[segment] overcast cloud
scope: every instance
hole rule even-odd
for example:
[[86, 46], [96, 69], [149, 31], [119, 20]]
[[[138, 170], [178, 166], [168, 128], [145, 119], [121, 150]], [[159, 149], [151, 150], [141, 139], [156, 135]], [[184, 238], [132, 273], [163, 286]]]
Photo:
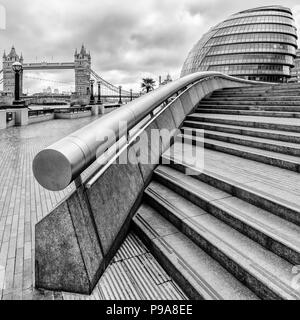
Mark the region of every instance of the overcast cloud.
[[[300, 31], [300, 7], [299, 0], [277, 0], [272, 1], [260, 0], [245, 1], [233, 0], [50, 0], [0, 0], [0, 4], [6, 8], [6, 30], [0, 30], [0, 47], [1, 57], [4, 50], [9, 51], [14, 44], [18, 53], [22, 52], [25, 62], [44, 61], [55, 61], [64, 62], [73, 61], [74, 50], [84, 43], [91, 52], [93, 69], [107, 80], [117, 85], [121, 84], [128, 89], [132, 87], [137, 91], [141, 77], [150, 76], [157, 79], [160, 74], [164, 76], [169, 72], [173, 78], [179, 77], [181, 67], [189, 51], [194, 44], [210, 27], [227, 18], [230, 14], [253, 7], [274, 4], [287, 6], [292, 9]], [[74, 71], [59, 72], [26, 72], [25, 76], [33, 78], [51, 79], [62, 83], [53, 83], [25, 78], [25, 87], [37, 91], [50, 85], [54, 88], [67, 89], [73, 89]]]

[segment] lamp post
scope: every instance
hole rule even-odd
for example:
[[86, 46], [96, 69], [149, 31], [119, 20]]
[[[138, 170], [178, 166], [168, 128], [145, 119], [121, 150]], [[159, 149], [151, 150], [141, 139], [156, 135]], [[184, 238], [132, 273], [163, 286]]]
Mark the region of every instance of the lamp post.
[[122, 86], [119, 86], [119, 102], [117, 103], [122, 104]]
[[97, 104], [100, 105], [102, 104], [101, 97], [101, 82], [99, 81], [97, 82], [98, 86], [98, 97]]
[[95, 80], [90, 80], [91, 89], [90, 98], [90, 104], [93, 105], [95, 104], [94, 91], [94, 84]]
[[13, 102], [13, 105], [21, 107], [25, 107], [25, 105], [24, 101], [21, 101], [20, 98], [20, 76], [22, 72], [23, 68], [21, 63], [19, 62], [15, 62], [14, 64], [13, 62], [12, 68], [15, 73], [15, 81], [14, 96], [15, 98]]

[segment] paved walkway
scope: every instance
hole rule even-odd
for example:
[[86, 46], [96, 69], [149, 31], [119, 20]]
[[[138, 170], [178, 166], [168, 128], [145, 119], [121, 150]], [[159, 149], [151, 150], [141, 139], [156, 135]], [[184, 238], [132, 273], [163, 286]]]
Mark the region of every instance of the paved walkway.
[[62, 192], [50, 192], [42, 188], [34, 179], [31, 167], [34, 156], [42, 149], [63, 137], [91, 122], [97, 118], [86, 118], [74, 120], [55, 120], [20, 128], [16, 127], [0, 131], [0, 299], [132, 299], [182, 299], [186, 297], [161, 268], [148, 251], [136, 237], [131, 233], [109, 268], [99, 283], [92, 296], [88, 297], [63, 293], [41, 292], [34, 289], [34, 227], [36, 223], [49, 213], [52, 208], [71, 190], [72, 186]]

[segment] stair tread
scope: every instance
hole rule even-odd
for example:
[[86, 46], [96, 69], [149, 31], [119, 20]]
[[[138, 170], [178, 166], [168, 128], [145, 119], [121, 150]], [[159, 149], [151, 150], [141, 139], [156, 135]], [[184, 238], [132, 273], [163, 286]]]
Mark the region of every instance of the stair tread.
[[[256, 295], [242, 284], [216, 261], [200, 248], [191, 240], [177, 229], [167, 220], [155, 210], [144, 202], [138, 210], [136, 215], [133, 220], [136, 225], [143, 225], [148, 237], [165, 252], [169, 260], [179, 268], [184, 277], [188, 279], [204, 299], [231, 300], [254, 300], [258, 299]], [[165, 231], [157, 233], [158, 228], [162, 229]]]
[[267, 106], [271, 105], [278, 106], [294, 106], [299, 107], [300, 105], [300, 100], [289, 99], [285, 99], [281, 101], [280, 100], [272, 99], [253, 99], [244, 97], [244, 98], [233, 99], [229, 98], [225, 99], [206, 99], [201, 101], [201, 105], [213, 104], [218, 105], [240, 105]]
[[[300, 157], [289, 155], [284, 154], [266, 150], [236, 144], [227, 142], [220, 141], [218, 140], [205, 138], [205, 143], [208, 144], [212, 144], [224, 147], [229, 148], [240, 151], [241, 152], [245, 152], [254, 153], [263, 156], [294, 163], [296, 164], [300, 164]], [[200, 143], [203, 143], [203, 139], [199, 140], [199, 138], [183, 134], [185, 135], [180, 135], [177, 137], [192, 137], [194, 141], [195, 139], [200, 141]]]
[[[266, 100], [271, 99], [269, 100], [274, 100], [278, 99], [280, 101], [287, 98], [287, 96], [283, 95], [273, 95], [270, 93], [267, 95], [263, 93], [257, 93], [257, 95], [255, 96], [239, 96], [238, 94], [229, 96], [225, 95], [219, 96], [212, 95], [208, 98], [202, 99], [206, 101], [213, 100], [211, 101], [216, 100], [226, 99], [224, 100], [232, 99], [237, 100], [245, 98], [249, 98], [245, 100]], [[299, 95], [294, 95], [292, 96], [288, 96], [289, 99], [295, 98], [294, 99], [298, 100], [300, 99]]]
[[300, 138], [300, 134], [299, 132], [295, 132], [283, 131], [269, 129], [257, 128], [253, 128], [249, 127], [239, 126], [224, 124], [219, 124], [208, 122], [192, 121], [186, 120], [184, 123], [184, 125], [190, 123], [202, 125], [206, 125], [222, 127], [231, 129], [235, 129], [251, 131], [265, 133], [271, 133], [295, 137], [295, 136]]
[[[209, 174], [212, 173], [218, 176], [222, 179], [243, 187], [251, 188], [256, 192], [261, 194], [274, 202], [278, 202], [288, 207], [292, 207], [300, 213], [300, 177], [299, 173], [251, 160], [209, 149], [205, 149], [204, 156], [204, 164], [200, 163], [198, 167], [196, 163], [193, 169], [201, 170], [205, 173]], [[179, 163], [184, 162], [190, 163], [190, 159], [182, 159], [182, 154], [176, 152], [181, 149], [176, 147], [182, 143], [177, 142], [168, 150], [164, 153], [163, 157], [168, 157], [170, 154], [173, 159]], [[185, 155], [193, 154], [193, 149], [197, 148], [196, 146], [186, 145], [185, 147], [187, 152]]]
[[[255, 142], [272, 144], [272, 145], [288, 147], [300, 150], [300, 146], [298, 143], [294, 143], [281, 141], [263, 138], [253, 137], [247, 136], [240, 134], [236, 134], [219, 132], [210, 130], [205, 130], [205, 133], [209, 134], [213, 134], [217, 136], [228, 137], [244, 140], [249, 141]], [[199, 129], [184, 127], [182, 127], [182, 130], [187, 130], [186, 134], [189, 130], [202, 133], [204, 131], [200, 129]]]
[[[242, 200], [207, 184], [172, 168], [165, 166], [160, 166], [155, 170], [156, 174], [164, 177], [173, 183], [181, 187], [194, 193], [206, 201], [224, 209], [232, 216], [237, 218], [247, 224], [289, 247], [300, 253], [300, 227], [277, 216], [265, 210], [261, 209]], [[162, 187], [161, 194], [165, 193]]]
[[[176, 196], [176, 203], [174, 203], [174, 192], [168, 189], [168, 193], [164, 193], [163, 206], [168, 208], [175, 215], [185, 224], [214, 247], [227, 256], [230, 260], [239, 265], [247, 272], [272, 289], [279, 296], [288, 299], [300, 299], [300, 293], [293, 289], [291, 286], [293, 276], [292, 271], [293, 266], [289, 263], [276, 255], [267, 250], [255, 242], [211, 215], [201, 212], [198, 216], [182, 219], [182, 215], [186, 215], [193, 204], [179, 195]], [[151, 183], [147, 190], [151, 189], [156, 191], [157, 197], [156, 201], [159, 201], [162, 190], [159, 184]], [[173, 195], [169, 198], [167, 195]], [[181, 202], [179, 210], [179, 202]], [[175, 206], [176, 210], [173, 209]]]
[[281, 91], [277, 91], [267, 92], [269, 91], [263, 92], [265, 91], [259, 92], [213, 92], [211, 96], [212, 97], [214, 98], [219, 97], [242, 97], [246, 96], [253, 97], [261, 96], [266, 97], [275, 97], [273, 96], [283, 97], [287, 96], [292, 97], [299, 97], [299, 93], [294, 90], [279, 90]]
[[[243, 110], [241, 111], [247, 110], [252, 111], [276, 111], [282, 109], [284, 109], [284, 111], [296, 113], [298, 111], [291, 111], [287, 110], [292, 108], [295, 109], [300, 110], [300, 106], [290, 105], [292, 106], [285, 105], [279, 106], [281, 105], [271, 105], [273, 104], [265, 105], [258, 105], [260, 104], [250, 105], [244, 104], [240, 105], [236, 104], [237, 105], [227, 104], [226, 103], [222, 104], [206, 103], [201, 102], [199, 105], [198, 110], [199, 108], [203, 109], [207, 108], [221, 110], [219, 109], [232, 110]], [[268, 108], [276, 109], [278, 110], [268, 110]], [[247, 108], [249, 109], [244, 109]]]
[[218, 115], [208, 114], [204, 113], [200, 115], [196, 113], [189, 115], [190, 118], [194, 118], [195, 120], [198, 118], [215, 119], [219, 119], [239, 121], [255, 122], [260, 123], [267, 123], [283, 125], [298, 126], [300, 127], [300, 119], [294, 118], [288, 118], [264, 117], [247, 116], [237, 115], [221, 115], [223, 116]]
[[274, 117], [274, 113], [278, 116], [283, 116], [291, 118], [296, 117], [300, 118], [300, 112], [295, 112], [286, 110], [286, 111], [265, 110], [246, 110], [232, 109], [212, 108], [208, 109], [204, 108], [200, 108], [196, 111], [200, 111], [201, 114], [206, 113], [210, 113], [214, 112], [217, 114], [228, 114], [229, 112], [237, 114], [240, 113], [243, 115], [243, 113], [248, 113], [247, 116], [258, 116], [263, 113], [266, 117], [269, 115], [269, 117]]

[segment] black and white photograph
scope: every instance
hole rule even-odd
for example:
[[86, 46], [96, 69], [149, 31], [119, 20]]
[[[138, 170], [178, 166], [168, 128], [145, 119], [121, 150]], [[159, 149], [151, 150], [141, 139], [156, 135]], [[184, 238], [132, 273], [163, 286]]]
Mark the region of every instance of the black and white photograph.
[[187, 319], [196, 314], [196, 307], [210, 301], [300, 300], [300, 48], [300, 4], [297, 0], [91, 0], [0, 0], [0, 156], [0, 305], [6, 301], [90, 301], [107, 304], [100, 312], [99, 319], [159, 319], [168, 316]]

